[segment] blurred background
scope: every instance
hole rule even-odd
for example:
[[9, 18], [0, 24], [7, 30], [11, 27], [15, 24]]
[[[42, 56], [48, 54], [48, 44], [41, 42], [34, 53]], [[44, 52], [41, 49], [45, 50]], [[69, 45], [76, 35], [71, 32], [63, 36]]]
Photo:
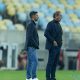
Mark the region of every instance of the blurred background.
[[40, 48], [37, 55], [38, 56], [38, 60], [39, 64], [38, 65], [38, 69], [45, 69], [47, 61], [48, 53], [45, 49], [45, 41], [44, 32], [46, 28], [48, 22], [52, 20], [53, 18], [52, 16], [55, 11], [57, 10], [61, 11], [62, 15], [62, 19], [61, 23], [63, 31], [63, 45], [61, 51], [60, 59], [59, 60], [58, 69], [73, 70], [80, 70], [80, 35], [80, 0], [0, 0], [0, 67], [4, 68], [5, 69], [25, 69], [27, 56], [23, 51], [25, 43], [25, 38], [26, 38], [25, 34], [27, 25], [30, 19], [29, 16], [30, 11], [34, 11], [32, 10], [38, 11], [39, 16], [38, 27], [39, 36], [40, 42]]

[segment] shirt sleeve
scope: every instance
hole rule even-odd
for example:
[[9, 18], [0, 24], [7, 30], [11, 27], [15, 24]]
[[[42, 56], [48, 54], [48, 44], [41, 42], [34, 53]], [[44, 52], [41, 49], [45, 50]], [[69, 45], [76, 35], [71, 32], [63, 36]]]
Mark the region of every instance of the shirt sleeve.
[[54, 40], [54, 37], [50, 34], [53, 33], [51, 26], [51, 24], [49, 22], [45, 31], [44, 36], [51, 42], [55, 41]]

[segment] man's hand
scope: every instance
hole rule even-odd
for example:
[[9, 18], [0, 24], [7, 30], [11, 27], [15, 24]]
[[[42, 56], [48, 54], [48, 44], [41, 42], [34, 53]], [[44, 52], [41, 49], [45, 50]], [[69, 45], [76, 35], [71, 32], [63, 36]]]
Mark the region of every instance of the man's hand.
[[21, 53], [26, 54], [27, 54], [27, 51], [25, 50]]
[[58, 45], [56, 41], [53, 41], [53, 45], [55, 46], [59, 46]]

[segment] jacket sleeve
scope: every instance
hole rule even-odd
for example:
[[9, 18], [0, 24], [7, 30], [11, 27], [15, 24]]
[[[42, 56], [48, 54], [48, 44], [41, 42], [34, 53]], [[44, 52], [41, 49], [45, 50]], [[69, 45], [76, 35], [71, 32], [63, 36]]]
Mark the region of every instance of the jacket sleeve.
[[[27, 46], [28, 40], [28, 38], [30, 42], [31, 41], [33, 30], [31, 29], [31, 25], [29, 24], [26, 29], [26, 37], [25, 41], [24, 50], [27, 50]], [[31, 31], [31, 35], [30, 33]], [[28, 36], [28, 34], [29, 34], [29, 35]]]
[[32, 41], [34, 28], [33, 28], [32, 24], [29, 24], [27, 30], [27, 38], [31, 41]]
[[33, 24], [29, 24], [28, 29], [27, 27], [27, 32], [28, 36], [27, 34], [28, 42], [33, 44], [36, 45], [38, 44], [35, 42], [33, 34], [35, 29], [33, 26]]
[[54, 37], [50, 34], [53, 33], [51, 26], [51, 24], [49, 22], [45, 31], [44, 36], [51, 42], [55, 41], [54, 40]]

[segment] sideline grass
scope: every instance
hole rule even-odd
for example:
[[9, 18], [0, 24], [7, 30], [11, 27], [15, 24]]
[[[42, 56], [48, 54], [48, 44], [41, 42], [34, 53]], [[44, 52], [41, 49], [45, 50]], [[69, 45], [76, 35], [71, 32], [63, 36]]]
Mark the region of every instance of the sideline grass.
[[[26, 76], [26, 71], [10, 71], [4, 70], [6, 71], [0, 71], [0, 80], [25, 80]], [[58, 80], [80, 80], [80, 71], [57, 71], [56, 75], [57, 79]], [[45, 80], [45, 71], [38, 71], [38, 76], [39, 80]]]

